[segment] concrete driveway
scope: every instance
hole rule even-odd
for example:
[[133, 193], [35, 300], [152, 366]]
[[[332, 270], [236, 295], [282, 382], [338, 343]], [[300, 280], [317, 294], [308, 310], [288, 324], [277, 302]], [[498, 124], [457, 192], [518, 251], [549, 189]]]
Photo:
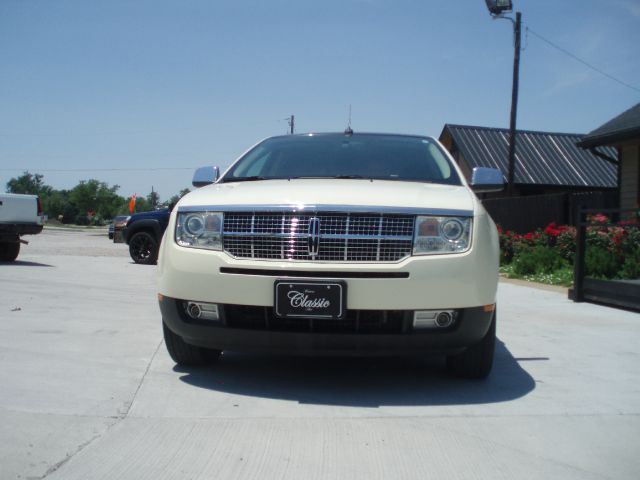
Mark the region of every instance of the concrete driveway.
[[230, 354], [209, 369], [176, 369], [163, 346], [155, 289], [155, 267], [134, 265], [124, 246], [111, 243], [104, 232], [47, 230], [31, 239], [16, 263], [0, 265], [0, 479], [441, 479], [636, 479], [640, 468], [640, 314], [593, 305], [569, 303], [565, 293], [502, 282], [499, 290], [498, 343], [495, 367], [488, 381], [474, 382], [446, 377], [439, 359], [306, 359]]

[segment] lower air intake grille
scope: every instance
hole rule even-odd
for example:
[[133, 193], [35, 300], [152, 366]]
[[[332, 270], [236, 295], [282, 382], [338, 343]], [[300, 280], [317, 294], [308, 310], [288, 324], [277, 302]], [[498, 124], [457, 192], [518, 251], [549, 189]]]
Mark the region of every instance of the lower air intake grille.
[[233, 328], [259, 330], [322, 333], [337, 333], [390, 334], [407, 332], [410, 327], [412, 312], [395, 310], [348, 310], [345, 320], [332, 320], [299, 318], [291, 319], [274, 317], [273, 308], [252, 306], [232, 305], [222, 305], [226, 327]]

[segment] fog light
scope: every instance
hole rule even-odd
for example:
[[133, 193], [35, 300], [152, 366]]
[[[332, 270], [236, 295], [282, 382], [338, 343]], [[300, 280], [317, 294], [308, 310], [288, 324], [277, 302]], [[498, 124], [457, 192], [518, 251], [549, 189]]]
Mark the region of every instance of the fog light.
[[446, 312], [441, 312], [437, 315], [436, 319], [436, 323], [438, 327], [443, 328], [445, 328], [451, 325], [453, 320], [453, 315], [452, 317], [451, 313], [444, 311]]
[[219, 320], [218, 309], [217, 304], [208, 303], [192, 302], [188, 302], [186, 309], [187, 314], [194, 319], [198, 319], [215, 321]]
[[449, 327], [455, 322], [456, 312], [452, 310], [422, 310], [414, 312], [413, 325], [414, 329], [428, 329], [445, 328]]
[[192, 318], [196, 319], [200, 318], [201, 313], [201, 309], [197, 303], [189, 303], [187, 307], [187, 312]]

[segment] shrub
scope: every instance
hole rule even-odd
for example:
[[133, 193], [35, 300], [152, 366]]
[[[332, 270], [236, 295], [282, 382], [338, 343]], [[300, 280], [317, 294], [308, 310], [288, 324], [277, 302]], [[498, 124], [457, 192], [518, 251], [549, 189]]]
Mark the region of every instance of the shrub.
[[632, 226], [625, 229], [623, 235], [619, 236], [618, 242], [621, 255], [626, 256], [631, 256], [638, 255], [640, 250], [640, 228]]
[[[545, 283], [565, 284], [570, 283], [576, 248], [576, 227], [550, 223], [545, 229], [522, 234], [504, 230], [498, 226], [500, 242], [502, 272], [508, 276], [521, 277]], [[638, 219], [625, 220], [613, 225], [609, 218], [603, 215], [588, 216], [589, 225], [586, 230], [585, 271], [588, 276], [605, 279], [631, 279], [640, 278], [640, 227]]]
[[517, 240], [518, 235], [511, 231], [504, 231], [499, 224], [497, 227], [499, 236], [500, 250], [500, 264], [503, 265], [510, 264], [513, 258], [514, 252], [514, 244]]
[[574, 262], [576, 247], [576, 231], [575, 227], [568, 227], [560, 233], [558, 235], [556, 238], [556, 245], [562, 258], [569, 261], [570, 263]]
[[73, 224], [84, 226], [89, 225], [90, 221], [86, 215], [87, 214], [80, 214], [75, 217]]
[[640, 247], [637, 247], [635, 252], [628, 256], [626, 256], [623, 263], [618, 276], [622, 279], [636, 279], [640, 278]]
[[585, 254], [585, 267], [586, 275], [590, 277], [603, 279], [614, 278], [617, 274], [621, 266], [616, 255], [610, 251], [609, 251], [598, 246], [589, 247], [587, 247]]
[[557, 250], [549, 247], [538, 245], [527, 251], [521, 251], [517, 257], [513, 260], [514, 268], [514, 272], [519, 275], [543, 274], [547, 274], [560, 269], [566, 266], [566, 262], [562, 258]]

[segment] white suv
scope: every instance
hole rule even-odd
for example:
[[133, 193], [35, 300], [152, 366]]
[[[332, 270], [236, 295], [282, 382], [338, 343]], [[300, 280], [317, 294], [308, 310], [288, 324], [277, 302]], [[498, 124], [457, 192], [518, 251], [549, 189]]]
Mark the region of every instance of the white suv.
[[299, 355], [395, 355], [436, 353], [446, 355], [448, 368], [457, 375], [482, 379], [489, 374], [493, 361], [496, 318], [495, 303], [498, 277], [499, 251], [497, 229], [472, 190], [493, 191], [503, 188], [503, 176], [497, 170], [475, 169], [469, 186], [445, 149], [431, 137], [383, 134], [346, 133], [293, 135], [268, 138], [247, 151], [219, 179], [217, 168], [199, 168], [194, 177], [194, 186], [207, 185], [183, 197], [174, 209], [160, 249], [159, 266], [159, 295], [166, 347], [174, 361], [185, 366], [216, 361], [223, 350], [266, 352]]

